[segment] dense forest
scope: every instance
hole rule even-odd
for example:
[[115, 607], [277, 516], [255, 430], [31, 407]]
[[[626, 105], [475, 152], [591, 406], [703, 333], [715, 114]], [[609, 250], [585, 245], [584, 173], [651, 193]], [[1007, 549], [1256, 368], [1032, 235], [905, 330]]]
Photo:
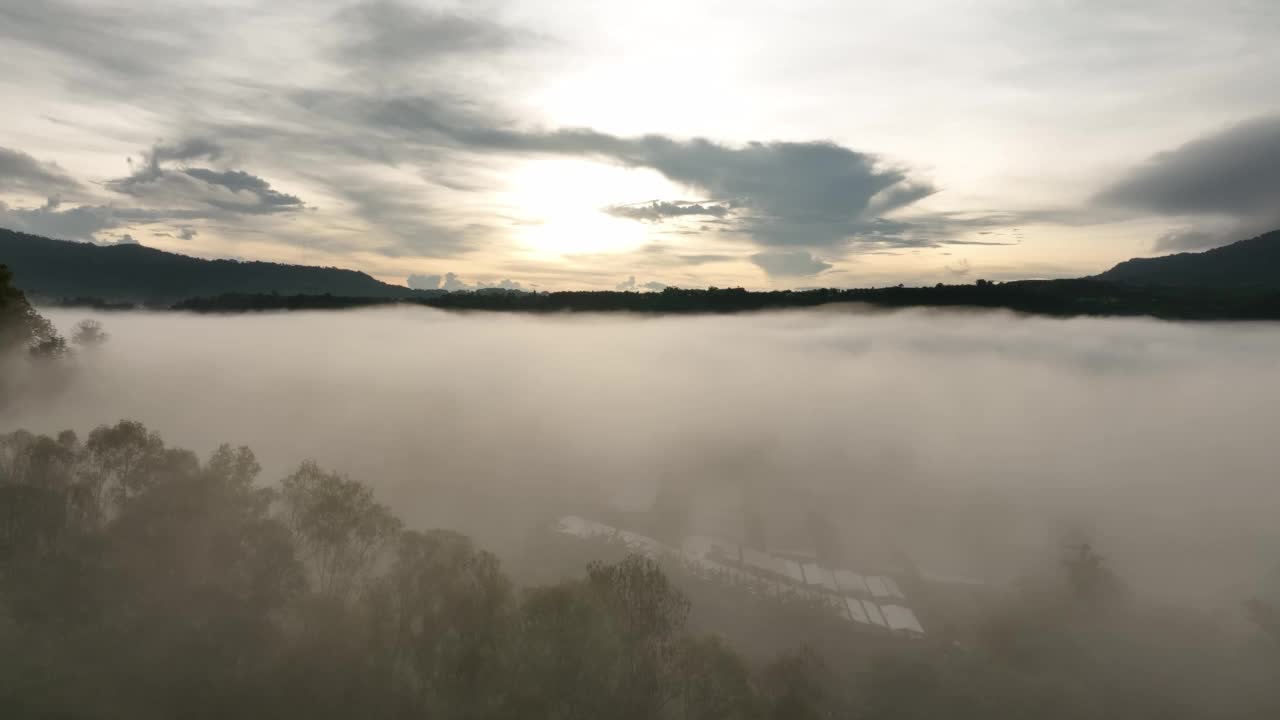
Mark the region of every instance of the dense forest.
[[742, 288], [666, 289], [660, 292], [576, 291], [534, 293], [496, 289], [444, 293], [405, 300], [324, 295], [228, 294], [210, 298], [194, 298], [174, 304], [174, 310], [227, 313], [274, 310], [320, 310], [376, 306], [399, 302], [452, 310], [527, 312], [625, 312], [667, 314], [727, 313], [814, 307], [837, 303], [858, 303], [885, 309], [924, 307], [1002, 309], [1051, 316], [1150, 316], [1174, 320], [1280, 320], [1280, 290], [1144, 287], [1083, 279], [993, 283], [981, 280], [974, 284], [882, 288], [749, 291]]

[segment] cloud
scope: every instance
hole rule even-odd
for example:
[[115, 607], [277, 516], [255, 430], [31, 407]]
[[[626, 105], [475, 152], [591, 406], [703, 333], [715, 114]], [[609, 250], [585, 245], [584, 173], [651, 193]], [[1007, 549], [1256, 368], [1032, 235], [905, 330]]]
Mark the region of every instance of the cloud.
[[641, 249], [646, 262], [655, 262], [667, 266], [694, 266], [718, 262], [729, 262], [738, 260], [740, 256], [714, 253], [692, 253], [673, 251], [670, 245], [662, 243], [650, 243]]
[[642, 283], [638, 283], [635, 275], [630, 275], [627, 279], [615, 286], [616, 291], [627, 292], [638, 290], [661, 291], [668, 287], [666, 284], [655, 281], [650, 281]]
[[1266, 116], [1253, 119], [1193, 140], [1177, 148], [1159, 153], [1098, 193], [1095, 199], [1101, 205], [1171, 217], [1192, 218], [1191, 226], [1168, 231], [1155, 240], [1154, 249], [1168, 251], [1204, 249], [1280, 227], [1280, 116]]
[[108, 181], [105, 186], [110, 190], [145, 201], [184, 206], [206, 206], [234, 213], [257, 214], [303, 210], [303, 201], [296, 196], [277, 191], [264, 179], [241, 170], [216, 170], [200, 167], [168, 166], [164, 163], [181, 163], [196, 159], [216, 160], [223, 152], [221, 146], [209, 140], [195, 138], [171, 145], [157, 144], [143, 154], [144, 163], [128, 176]]
[[115, 243], [117, 245], [140, 245], [139, 241], [134, 238], [131, 234], [126, 233], [116, 238]]
[[[296, 26], [297, 35], [281, 52], [280, 74], [259, 71], [257, 55], [224, 58], [211, 38], [243, 21], [243, 13], [209, 7], [112, 13], [55, 0], [39, 7], [0, 10], [0, 34], [60, 56], [53, 78], [108, 76], [99, 97], [109, 96], [130, 73], [145, 80], [147, 99], [155, 101], [153, 136], [185, 138], [149, 147], [137, 168], [103, 186], [141, 206], [175, 209], [223, 221], [220, 233], [230, 236], [251, 229], [251, 216], [300, 212], [305, 200], [326, 200], [326, 229], [273, 235], [280, 242], [355, 247], [393, 257], [447, 257], [496, 246], [510, 239], [486, 191], [496, 188], [503, 166], [524, 155], [554, 155], [654, 170], [690, 193], [605, 208], [615, 216], [656, 223], [689, 219], [679, 229], [694, 231], [703, 220], [723, 241], [746, 243], [742, 256], [691, 253], [680, 257], [688, 264], [742, 259], [748, 252], [796, 251], [830, 259], [887, 246], [925, 247], [949, 241], [939, 222], [925, 228], [899, 214], [936, 190], [926, 179], [875, 154], [831, 141], [729, 143], [709, 138], [682, 138], [667, 134], [619, 135], [588, 128], [546, 128], [532, 125], [508, 103], [506, 91], [521, 75], [493, 81], [494, 68], [507, 67], [497, 55], [535, 36], [478, 12], [432, 9], [386, 0], [359, 3]], [[285, 187], [267, 169], [285, 167], [307, 186]], [[112, 48], [90, 48], [96, 27]], [[233, 159], [252, 156], [261, 167], [244, 167]], [[294, 18], [302, 9], [289, 4], [280, 17]], [[262, 33], [279, 29], [266, 12]], [[347, 178], [330, 177], [338, 167]], [[335, 64], [355, 72], [333, 72]]]
[[57, 238], [87, 241], [92, 240], [95, 233], [120, 226], [123, 222], [116, 214], [113, 208], [102, 206], [80, 206], [60, 210], [57, 203], [46, 203], [43, 207], [29, 208], [15, 208], [0, 202], [0, 226], [39, 235]]
[[[159, 77], [173, 74], [198, 55], [194, 50], [215, 45], [209, 37], [214, 31], [212, 21], [221, 11], [174, 4], [149, 6], [145, 9], [116, 4], [104, 7], [54, 0], [0, 4], [0, 34], [8, 48], [37, 48], [53, 58], [68, 61], [75, 69], [76, 89], [106, 95], [127, 87], [135, 100], [138, 94], [156, 90]], [[41, 66], [51, 64], [42, 56]]]
[[695, 216], [725, 218], [731, 211], [729, 204], [706, 202], [682, 201], [656, 201], [627, 205], [615, 205], [604, 208], [604, 212], [617, 217], [641, 221], [660, 222], [668, 218]]
[[1167, 252], [1181, 252], [1207, 249], [1222, 244], [1223, 237], [1221, 233], [1190, 227], [1184, 227], [1171, 230], [1157, 237], [1153, 245], [1153, 250]]
[[[864, 233], [885, 234], [891, 227], [899, 231], [909, 227], [904, 223], [885, 224], [882, 216], [899, 211], [936, 192], [932, 184], [876, 156], [827, 141], [797, 142], [771, 141], [732, 145], [705, 138], [681, 139], [659, 134], [625, 137], [587, 128], [521, 129], [497, 112], [444, 94], [375, 96], [345, 92], [305, 91], [290, 96], [301, 107], [336, 118], [411, 147], [428, 147], [473, 153], [581, 157], [633, 168], [650, 168], [676, 183], [722, 201], [657, 200], [641, 205], [617, 205], [606, 209], [614, 215], [652, 222], [682, 215], [732, 220], [732, 227], [764, 247], [796, 249], [857, 249], [851, 242]], [[902, 244], [935, 244], [946, 239], [934, 233], [926, 240], [899, 234]]]
[[181, 171], [186, 175], [201, 180], [210, 185], [224, 188], [234, 193], [237, 200], [248, 199], [247, 203], [236, 202], [226, 203], [217, 198], [207, 201], [215, 206], [247, 212], [272, 212], [278, 210], [292, 210], [301, 208], [303, 204], [301, 198], [274, 190], [266, 180], [243, 171], [231, 170], [219, 172], [203, 168], [189, 168]]
[[44, 195], [79, 189], [81, 184], [54, 163], [40, 161], [28, 154], [18, 150], [0, 147], [0, 192], [13, 193], [27, 193]]
[[176, 235], [172, 232], [156, 232], [152, 234], [159, 237], [166, 237], [175, 238], [183, 240], [192, 240], [200, 234], [193, 228], [189, 226], [182, 226], [176, 229]]
[[771, 247], [838, 248], [853, 236], [873, 226], [880, 216], [907, 206], [935, 192], [930, 183], [908, 177], [906, 171], [885, 165], [878, 157], [829, 142], [753, 142], [734, 147], [703, 138], [679, 140], [657, 134], [630, 139], [582, 129], [540, 132], [462, 129], [453, 136], [470, 144], [516, 151], [593, 156], [627, 166], [653, 169], [675, 182], [706, 192], [711, 197], [730, 197], [745, 210], [738, 226], [759, 244]]
[[407, 284], [409, 288], [417, 290], [433, 290], [440, 289], [442, 276], [437, 274], [410, 274], [407, 279]]
[[[102, 188], [131, 202], [119, 203], [119, 197], [90, 196], [93, 202], [67, 207], [60, 190], [85, 195], [84, 187], [55, 165], [40, 162], [25, 153], [0, 148], [0, 191], [49, 192], [45, 204], [38, 207], [17, 207], [0, 203], [0, 224], [34, 234], [93, 242], [101, 232], [142, 224], [165, 223], [211, 218], [229, 219], [239, 215], [256, 215], [303, 210], [302, 199], [275, 189], [266, 180], [241, 170], [219, 170], [184, 165], [191, 160], [215, 160], [226, 154], [221, 144], [205, 138], [191, 138], [172, 144], [159, 143], [142, 153], [142, 160], [129, 175], [104, 182]], [[195, 229], [181, 225], [178, 236], [187, 241], [197, 236]]]
[[203, 218], [210, 216], [208, 211], [183, 208], [141, 208], [84, 204], [65, 208], [53, 198], [40, 207], [12, 207], [0, 201], [0, 226], [42, 236], [83, 241], [95, 241], [97, 233], [137, 225], [145, 225]]
[[770, 277], [798, 277], [814, 275], [832, 267], [832, 265], [817, 258], [805, 251], [774, 251], [758, 253], [750, 256], [751, 262], [758, 266]]
[[503, 279], [495, 281], [481, 280], [473, 284], [467, 283], [452, 271], [443, 275], [433, 274], [412, 274], [407, 279], [407, 284], [411, 289], [422, 290], [468, 291], [486, 289], [522, 290], [522, 283], [509, 279]]
[[461, 53], [492, 52], [504, 49], [514, 42], [516, 35], [512, 30], [493, 22], [387, 0], [375, 0], [354, 5], [339, 11], [336, 18], [348, 35], [340, 45], [338, 55], [344, 62], [380, 66], [394, 65]]
[[487, 234], [487, 229], [456, 208], [436, 202], [418, 183], [405, 183], [377, 180], [354, 174], [329, 175], [311, 178], [323, 185], [338, 198], [348, 204], [354, 215], [385, 234], [387, 242], [378, 249], [388, 256], [408, 256], [441, 258], [453, 256], [475, 247], [479, 238]]
[[171, 144], [157, 143], [144, 156], [152, 167], [158, 167], [159, 163], [167, 161], [185, 161], [195, 159], [217, 160], [224, 154], [224, 147], [209, 138], [193, 137]]

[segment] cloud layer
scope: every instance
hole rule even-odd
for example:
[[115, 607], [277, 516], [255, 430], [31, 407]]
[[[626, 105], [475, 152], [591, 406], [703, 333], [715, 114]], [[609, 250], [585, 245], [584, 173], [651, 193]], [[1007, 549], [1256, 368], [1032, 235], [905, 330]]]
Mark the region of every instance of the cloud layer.
[[23, 152], [0, 146], [0, 193], [10, 193], [44, 195], [55, 195], [65, 191], [79, 189], [81, 184], [54, 163], [42, 162]]
[[[1275, 13], [1264, 3], [1236, 3], [1228, 13], [1191, 0], [1159, 18], [1145, 17], [1138, 3], [1090, 3], [1089, 13], [987, 0], [924, 14], [890, 5], [861, 8], [826, 2], [798, 15], [761, 0], [739, 2], [729, 23], [710, 5], [661, 0], [651, 7], [538, 0], [473, 3], [370, 0], [122, 3], [117, 0], [51, 0], [0, 6], [0, 32], [13, 70], [0, 79], [0, 93], [22, 109], [0, 138], [0, 223], [30, 231], [88, 240], [128, 232], [144, 242], [189, 237], [183, 251], [350, 265], [390, 278], [452, 266], [473, 276], [506, 277], [519, 265], [524, 283], [608, 287], [632, 271], [683, 284], [790, 282], [804, 272], [855, 283], [871, 265], [917, 278], [943, 273], [945, 246], [986, 242], [977, 233], [1021, 227], [1027, 249], [972, 251], [990, 265], [1095, 271], [1132, 253], [1092, 226], [1138, 221], [1160, 250], [1208, 245], [1280, 223], [1267, 200], [1275, 191]], [[608, 168], [599, 187], [565, 186], [540, 213], [514, 189], [527, 166], [565, 161]], [[581, 236], [617, 234], [619, 247], [671, 246], [662, 269], [643, 249], [623, 254], [603, 240], [589, 253], [562, 250], [592, 244], [527, 231], [553, 214]], [[1099, 158], [1175, 146], [1120, 178]], [[1175, 148], [1188, 128], [1227, 128]], [[1052, 261], [1030, 260], [1047, 234]], [[142, 148], [141, 161], [126, 169], [120, 159]]]
[[1097, 199], [1107, 205], [1165, 216], [1193, 220], [1193, 225], [1172, 230], [1157, 238], [1155, 249], [1177, 251], [1209, 247], [1280, 227], [1280, 116], [1264, 116], [1211, 133], [1156, 155], [1101, 191]]

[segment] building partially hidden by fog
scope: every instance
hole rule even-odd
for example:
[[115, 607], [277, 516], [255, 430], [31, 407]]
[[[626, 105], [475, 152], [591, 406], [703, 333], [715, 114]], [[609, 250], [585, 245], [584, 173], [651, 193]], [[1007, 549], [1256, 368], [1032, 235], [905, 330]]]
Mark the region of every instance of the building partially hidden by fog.
[[830, 608], [834, 616], [876, 632], [886, 632], [908, 637], [922, 637], [925, 631], [915, 612], [907, 604], [907, 599], [896, 579], [886, 575], [866, 575], [844, 568], [829, 568], [815, 561], [805, 562], [720, 538], [702, 535], [689, 535], [676, 547], [642, 534], [576, 516], [561, 517], [554, 529], [561, 534], [584, 539], [601, 539], [622, 544], [630, 551], [661, 561], [678, 561], [699, 576], [711, 581], [724, 583], [756, 596], [804, 599]]

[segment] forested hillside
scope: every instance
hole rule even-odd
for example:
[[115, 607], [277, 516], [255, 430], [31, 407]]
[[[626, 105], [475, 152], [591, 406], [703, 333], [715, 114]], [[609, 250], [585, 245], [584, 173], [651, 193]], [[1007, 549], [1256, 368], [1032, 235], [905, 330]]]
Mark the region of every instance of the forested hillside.
[[1280, 229], [1249, 239], [1199, 253], [1185, 253], [1153, 258], [1136, 258], [1121, 263], [1096, 277], [1105, 281], [1138, 285], [1216, 288], [1257, 288], [1280, 289]]
[[20, 285], [31, 297], [46, 300], [89, 298], [110, 301], [165, 305], [187, 298], [233, 292], [321, 295], [326, 294], [384, 298], [412, 296], [410, 289], [383, 283], [362, 272], [344, 269], [229, 260], [205, 260], [133, 244], [105, 246], [57, 240], [0, 229], [0, 259], [20, 280]]

